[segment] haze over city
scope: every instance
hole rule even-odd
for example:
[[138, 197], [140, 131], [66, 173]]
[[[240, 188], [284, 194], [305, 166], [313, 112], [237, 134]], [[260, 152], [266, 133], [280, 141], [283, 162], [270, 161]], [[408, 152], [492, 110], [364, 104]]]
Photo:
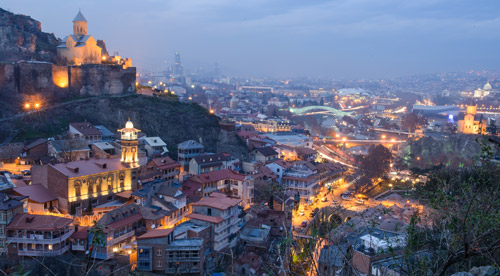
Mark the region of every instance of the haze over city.
[[89, 21], [88, 29], [97, 38], [104, 38], [110, 50], [118, 50], [121, 55], [132, 56], [140, 71], [160, 71], [173, 61], [173, 53], [178, 50], [182, 55], [184, 67], [189, 71], [196, 71], [199, 67], [212, 68], [217, 61], [222, 70], [230, 75], [263, 77], [313, 77], [362, 79], [371, 78], [385, 78], [424, 73], [477, 70], [486, 69], [494, 70], [499, 69], [500, 59], [498, 31], [500, 27], [499, 2], [494, 0], [488, 1], [465, 1], [443, 0], [408, 1], [387, 0], [375, 1], [351, 0], [329, 1], [229, 1], [225, 0], [203, 1], [143, 1], [123, 0], [101, 1], [74, 1], [2, 0], [0, 6], [13, 12], [28, 15], [42, 22], [42, 30], [62, 38], [72, 29], [68, 23], [73, 19], [75, 10], [81, 9]]
[[6, 276], [115, 275], [218, 276], [500, 276], [500, 39], [500, 5], [497, 1], [425, 0], [247, 1], [81, 0], [0, 0], [0, 272]]

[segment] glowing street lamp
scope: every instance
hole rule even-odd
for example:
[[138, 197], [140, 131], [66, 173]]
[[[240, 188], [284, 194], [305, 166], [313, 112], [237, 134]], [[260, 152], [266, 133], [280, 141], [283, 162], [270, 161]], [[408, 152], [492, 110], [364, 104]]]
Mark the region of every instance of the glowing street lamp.
[[32, 106], [28, 103], [27, 103], [23, 106], [27, 109], [28, 109]]
[[395, 142], [395, 139], [393, 138], [392, 137], [391, 142]]
[[40, 103], [35, 103], [35, 107], [36, 109], [40, 108]]
[[343, 141], [345, 142], [347, 140], [346, 137], [343, 137], [342, 140]]
[[211, 108], [209, 112], [211, 113], [209, 114], [214, 114], [215, 111], [212, 109]]
[[382, 135], [381, 137], [382, 139], [386, 139], [386, 135]]

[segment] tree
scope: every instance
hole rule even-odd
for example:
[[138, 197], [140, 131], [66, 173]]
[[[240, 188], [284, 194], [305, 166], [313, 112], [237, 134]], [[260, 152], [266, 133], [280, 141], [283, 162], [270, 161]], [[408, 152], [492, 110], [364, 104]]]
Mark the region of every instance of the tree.
[[[446, 168], [434, 173], [426, 184], [417, 188], [417, 194], [421, 202], [425, 203], [430, 209], [430, 214], [426, 216], [414, 216], [408, 230], [408, 244], [405, 249], [404, 257], [406, 262], [414, 264], [408, 267], [410, 275], [447, 275], [454, 272], [467, 270], [471, 267], [493, 264], [497, 266], [500, 262], [500, 207], [500, 166], [491, 162], [492, 150], [490, 146], [483, 146], [481, 155], [473, 166], [464, 168]], [[428, 220], [418, 226], [418, 222], [424, 219]]]
[[427, 119], [424, 117], [411, 112], [402, 116], [401, 125], [403, 129], [408, 129], [409, 132], [413, 132], [418, 128], [416, 127], [421, 127], [427, 125]]
[[371, 146], [368, 151], [368, 154], [361, 159], [360, 168], [364, 175], [370, 178], [374, 178], [383, 177], [389, 172], [390, 166], [390, 162], [392, 158], [391, 152], [385, 147], [381, 145]]

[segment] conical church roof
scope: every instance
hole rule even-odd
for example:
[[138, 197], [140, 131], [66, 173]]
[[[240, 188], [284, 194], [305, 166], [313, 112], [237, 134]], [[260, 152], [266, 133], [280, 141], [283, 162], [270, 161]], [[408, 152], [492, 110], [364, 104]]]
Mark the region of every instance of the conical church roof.
[[86, 18], [85, 18], [81, 12], [80, 10], [73, 20], [73, 22], [87, 22]]

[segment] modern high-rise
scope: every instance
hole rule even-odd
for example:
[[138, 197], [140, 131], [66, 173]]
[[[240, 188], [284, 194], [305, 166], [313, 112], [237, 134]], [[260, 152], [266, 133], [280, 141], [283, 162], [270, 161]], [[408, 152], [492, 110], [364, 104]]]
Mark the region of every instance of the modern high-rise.
[[177, 52], [175, 54], [175, 60], [174, 69], [174, 75], [179, 76], [183, 76], [184, 72], [183, 71], [183, 67], [181, 63], [181, 59], [180, 54], [181, 53]]

